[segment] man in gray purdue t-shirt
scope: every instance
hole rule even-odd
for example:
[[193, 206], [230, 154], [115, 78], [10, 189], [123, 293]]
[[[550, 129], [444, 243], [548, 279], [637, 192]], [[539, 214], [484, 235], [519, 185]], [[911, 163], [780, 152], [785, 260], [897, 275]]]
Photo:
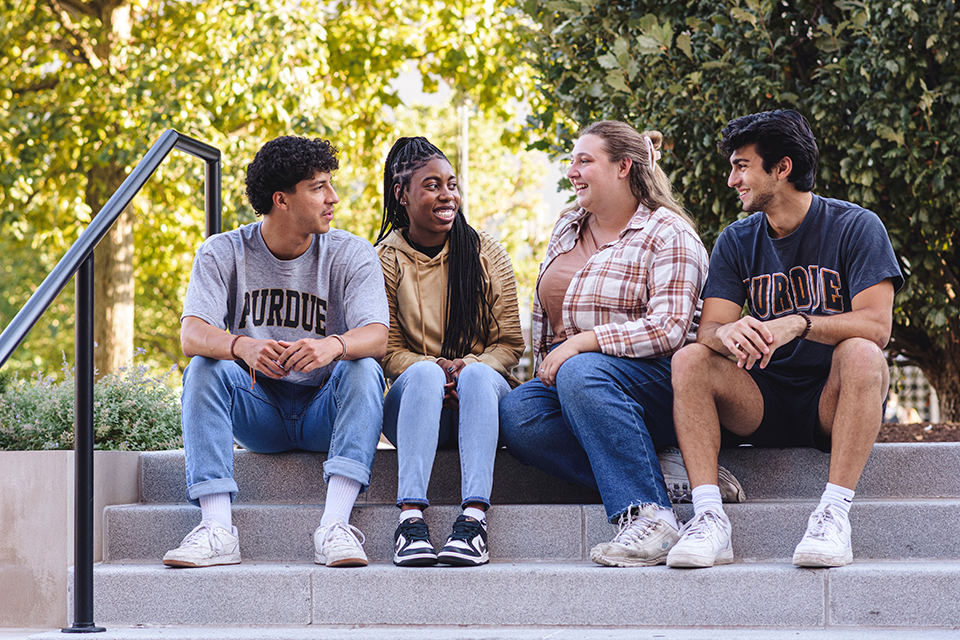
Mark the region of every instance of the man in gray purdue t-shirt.
[[181, 341], [184, 354], [192, 358], [183, 377], [182, 414], [188, 498], [201, 507], [202, 521], [162, 562], [173, 567], [196, 567], [240, 563], [238, 533], [231, 520], [231, 501], [239, 489], [233, 477], [233, 444], [264, 454], [297, 449], [329, 453], [323, 470], [327, 488], [323, 517], [314, 534], [315, 562], [329, 566], [365, 566], [368, 561], [349, 517], [357, 495], [369, 485], [373, 458], [381, 431], [384, 382], [378, 360], [386, 351], [389, 317], [381, 266], [370, 243], [344, 231], [329, 228], [338, 198], [331, 183], [331, 173], [338, 168], [337, 151], [327, 141], [285, 136], [264, 144], [247, 169], [246, 194], [261, 221], [209, 238], [197, 251], [181, 319]]

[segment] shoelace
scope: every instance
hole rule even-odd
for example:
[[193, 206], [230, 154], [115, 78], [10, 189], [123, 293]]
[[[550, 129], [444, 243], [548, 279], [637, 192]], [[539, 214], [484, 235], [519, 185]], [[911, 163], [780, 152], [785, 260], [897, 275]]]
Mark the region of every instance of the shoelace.
[[657, 522], [629, 511], [620, 518], [620, 527], [613, 541], [618, 543], [629, 542], [637, 542], [644, 539], [650, 535], [656, 527]]
[[478, 529], [482, 529], [482, 525], [477, 521], [472, 521], [458, 519], [454, 524], [452, 530], [451, 539], [464, 540], [470, 540], [478, 534]]
[[[333, 523], [327, 530], [323, 539], [324, 545], [328, 542], [334, 544], [348, 544], [352, 546], [356, 544], [362, 545], [365, 541], [364, 534], [355, 526], [341, 522]], [[359, 534], [359, 544], [357, 536]]]
[[717, 528], [719, 524], [719, 520], [717, 515], [710, 511], [706, 511], [697, 516], [689, 523], [689, 527], [683, 535], [695, 539], [704, 539], [708, 537], [712, 534], [713, 530]]
[[809, 535], [814, 538], [823, 539], [828, 537], [828, 530], [831, 525], [834, 529], [839, 527], [831, 510], [824, 509], [813, 512], [812, 517], [814, 521], [812, 526], [809, 531]]
[[402, 528], [403, 534], [410, 540], [429, 540], [429, 531], [426, 523], [422, 521], [418, 522], [411, 522], [407, 521]]
[[180, 547], [199, 547], [208, 545], [215, 550], [222, 550], [222, 541], [214, 535], [213, 527], [205, 525], [189, 533], [182, 543]]

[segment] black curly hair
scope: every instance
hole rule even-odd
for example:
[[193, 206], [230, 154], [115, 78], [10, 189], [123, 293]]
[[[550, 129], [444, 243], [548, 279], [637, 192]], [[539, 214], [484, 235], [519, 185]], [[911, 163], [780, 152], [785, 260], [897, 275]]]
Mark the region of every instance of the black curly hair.
[[743, 116], [730, 121], [721, 132], [720, 150], [728, 159], [736, 150], [755, 143], [757, 154], [761, 157], [763, 170], [768, 174], [783, 157], [789, 157], [794, 165], [788, 179], [799, 192], [810, 192], [814, 187], [819, 154], [815, 138], [810, 125], [806, 118], [795, 109], [762, 112]]
[[[450, 248], [449, 275], [447, 282], [447, 303], [446, 316], [449, 320], [445, 328], [440, 356], [447, 359], [461, 358], [470, 353], [475, 338], [485, 344], [488, 336], [488, 323], [492, 312], [485, 290], [483, 271], [479, 256], [480, 241], [478, 233], [467, 222], [461, 210], [458, 210], [449, 235]], [[383, 187], [384, 191], [383, 219], [376, 245], [394, 229], [408, 228], [410, 224], [408, 213], [395, 194], [395, 186], [399, 185], [401, 194], [409, 186], [413, 174], [434, 158], [440, 158], [449, 162], [445, 155], [424, 137], [400, 137], [392, 147], [385, 162]]]
[[311, 139], [295, 136], [283, 136], [272, 140], [263, 145], [247, 168], [246, 175], [246, 196], [257, 215], [268, 215], [273, 208], [273, 194], [279, 191], [291, 194], [295, 192], [296, 186], [301, 181], [311, 179], [318, 172], [330, 173], [340, 168], [337, 157], [338, 149], [332, 146], [330, 142], [319, 138]]

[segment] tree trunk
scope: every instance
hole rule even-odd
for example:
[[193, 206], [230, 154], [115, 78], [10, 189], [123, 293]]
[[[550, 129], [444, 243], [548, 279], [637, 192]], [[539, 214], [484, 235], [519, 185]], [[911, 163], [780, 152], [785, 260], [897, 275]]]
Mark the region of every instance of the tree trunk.
[[[133, 232], [134, 216], [129, 206], [99, 243], [95, 251], [94, 286], [95, 291], [94, 336], [95, 343], [94, 360], [98, 378], [129, 363], [133, 356], [134, 324], [134, 292], [133, 261], [134, 243]], [[115, 192], [126, 177], [125, 169], [116, 165], [92, 167], [87, 174], [88, 180], [85, 199], [95, 215]]]

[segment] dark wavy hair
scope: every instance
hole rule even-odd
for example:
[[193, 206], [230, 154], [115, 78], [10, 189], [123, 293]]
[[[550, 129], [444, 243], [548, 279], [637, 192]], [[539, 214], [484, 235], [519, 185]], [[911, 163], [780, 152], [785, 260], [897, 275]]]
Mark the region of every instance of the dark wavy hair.
[[[449, 235], [449, 268], [447, 288], [446, 323], [440, 356], [447, 359], [461, 358], [469, 354], [475, 339], [486, 344], [488, 320], [492, 315], [491, 307], [486, 295], [482, 267], [480, 261], [480, 241], [478, 233], [468, 224], [460, 208], [457, 213]], [[384, 195], [383, 218], [376, 244], [380, 243], [393, 229], [409, 228], [410, 222], [408, 212], [395, 193], [395, 187], [399, 185], [401, 194], [409, 187], [413, 174], [435, 157], [449, 162], [445, 155], [424, 137], [400, 137], [392, 147], [385, 161], [383, 185]]]
[[787, 109], [750, 114], [730, 121], [721, 132], [720, 151], [729, 158], [735, 151], [751, 144], [755, 144], [757, 153], [761, 157], [763, 169], [768, 174], [783, 157], [790, 157], [794, 166], [788, 178], [798, 191], [809, 192], [814, 187], [819, 156], [817, 144], [809, 123], [805, 117], [795, 110]]
[[299, 182], [310, 179], [318, 172], [331, 173], [339, 168], [339, 163], [336, 155], [338, 151], [330, 142], [322, 139], [310, 139], [294, 136], [282, 136], [270, 141], [263, 145], [247, 168], [246, 175], [246, 196], [257, 215], [268, 215], [273, 208], [273, 194], [278, 191], [293, 194]]

